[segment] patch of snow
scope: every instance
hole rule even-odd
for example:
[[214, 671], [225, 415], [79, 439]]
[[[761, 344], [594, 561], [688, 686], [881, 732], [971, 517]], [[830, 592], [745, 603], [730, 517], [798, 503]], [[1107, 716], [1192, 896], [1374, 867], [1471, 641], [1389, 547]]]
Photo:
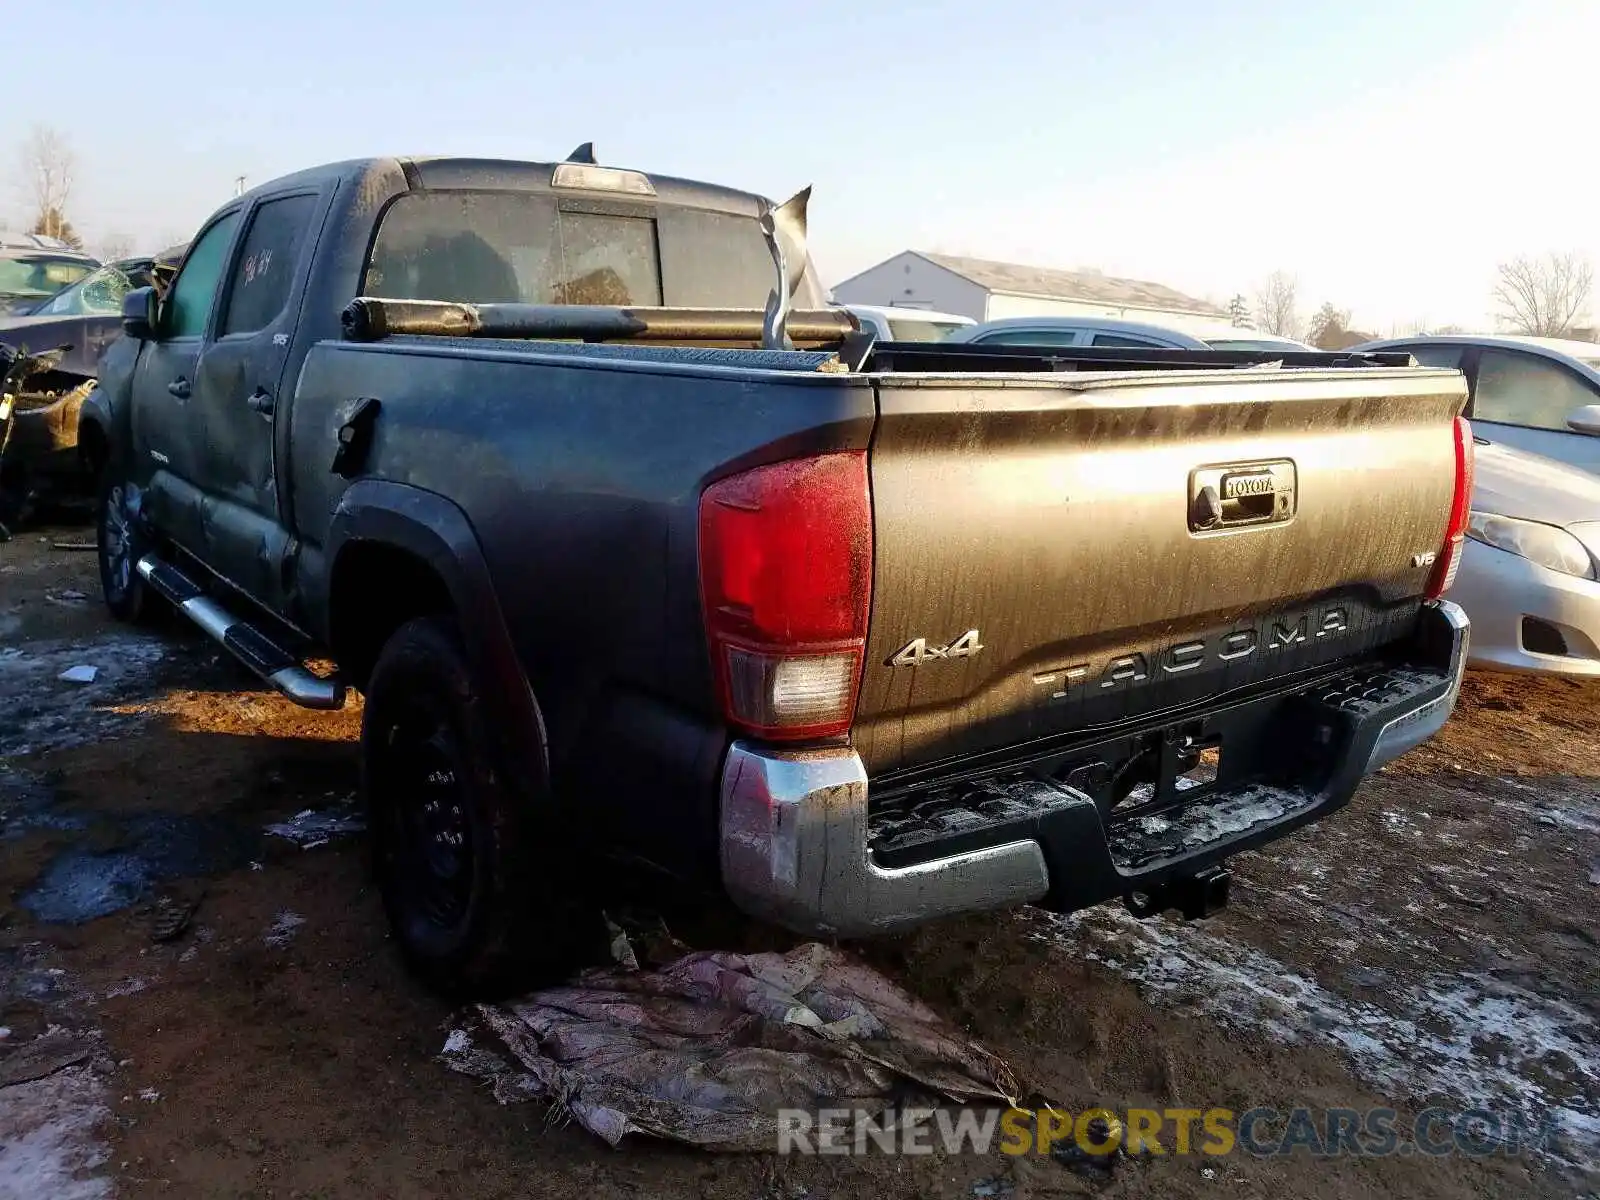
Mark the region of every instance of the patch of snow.
[[324, 810], [305, 809], [287, 821], [266, 826], [265, 833], [296, 842], [303, 849], [311, 849], [328, 843], [332, 838], [363, 831], [366, 827], [364, 816], [354, 806]]
[[448, 1054], [458, 1054], [463, 1053], [471, 1047], [470, 1037], [465, 1030], [453, 1029], [449, 1034], [441, 1053]]
[[1600, 1165], [1600, 1109], [1592, 1098], [1600, 1094], [1600, 1026], [1574, 1006], [1486, 976], [1433, 974], [1383, 991], [1381, 1003], [1338, 995], [1258, 950], [1192, 927], [1140, 920], [1119, 909], [1105, 906], [1049, 919], [1061, 940], [1070, 940], [1085, 956], [1135, 980], [1152, 998], [1183, 1001], [1225, 1025], [1263, 1030], [1282, 1043], [1324, 1044], [1345, 1051], [1360, 1079], [1394, 1097], [1445, 1096], [1465, 1107], [1482, 1106], [1537, 1122], [1549, 1118], [1562, 1144], [1551, 1149], [1555, 1158], [1591, 1171]]
[[0, 1149], [0, 1200], [105, 1200], [112, 1195], [110, 1181], [98, 1172], [109, 1158], [99, 1130], [109, 1117], [101, 1084], [88, 1067], [69, 1067], [38, 1080], [13, 1085], [0, 1092]]
[[148, 981], [140, 978], [129, 977], [109, 988], [105, 994], [105, 999], [112, 999], [136, 994], [145, 990], [149, 986]]
[[148, 1103], [153, 1103], [159, 1101], [161, 1097], [161, 1093], [156, 1089], [152, 1087], [147, 1087], [138, 1093], [139, 1099]]
[[167, 648], [158, 638], [112, 632], [100, 636], [66, 641], [40, 641], [0, 651], [0, 683], [8, 694], [27, 695], [25, 713], [7, 724], [0, 737], [0, 757], [24, 755], [90, 743], [133, 729], [145, 718], [141, 714], [113, 712], [113, 706], [150, 687], [167, 655]]
[[265, 936], [265, 940], [268, 945], [276, 947], [286, 946], [294, 937], [298, 928], [307, 923], [306, 918], [288, 910], [284, 910], [275, 917]]

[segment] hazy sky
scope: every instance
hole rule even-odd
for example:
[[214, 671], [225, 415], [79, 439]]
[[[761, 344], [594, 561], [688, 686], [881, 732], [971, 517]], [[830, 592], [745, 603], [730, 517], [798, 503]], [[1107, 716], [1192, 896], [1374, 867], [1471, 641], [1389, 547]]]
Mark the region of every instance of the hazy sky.
[[782, 196], [813, 182], [813, 253], [830, 283], [907, 247], [1133, 275], [1222, 299], [1279, 267], [1297, 275], [1304, 309], [1329, 298], [1380, 331], [1399, 321], [1484, 323], [1495, 261], [1516, 253], [1573, 247], [1600, 254], [1597, 216], [1600, 0], [1516, 4], [1502, 0], [1200, 0], [787, 3], [596, 3], [253, 0], [140, 4], [55, 0], [40, 53], [17, 72], [0, 113], [0, 209], [14, 224], [24, 217], [16, 148], [34, 122], [51, 123], [71, 140], [81, 164], [69, 215], [89, 240], [122, 231], [149, 249], [166, 236], [186, 237], [244, 173], [252, 184], [316, 162], [384, 153], [463, 153], [549, 160], [592, 138], [602, 162], [724, 182]]

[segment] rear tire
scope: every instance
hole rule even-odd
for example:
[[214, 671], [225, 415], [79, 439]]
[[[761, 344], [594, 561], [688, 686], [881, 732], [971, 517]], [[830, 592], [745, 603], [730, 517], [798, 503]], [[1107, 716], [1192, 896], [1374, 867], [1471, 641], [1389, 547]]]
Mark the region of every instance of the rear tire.
[[491, 998], [564, 979], [574, 967], [603, 953], [606, 932], [599, 911], [577, 895], [576, 849], [558, 828], [548, 794], [523, 795], [504, 765], [455, 621], [430, 616], [405, 623], [384, 645], [367, 687], [361, 739], [363, 775], [377, 875], [389, 921], [409, 968], [432, 988], [454, 998]]
[[108, 469], [99, 489], [96, 516], [96, 539], [102, 588], [107, 607], [116, 619], [133, 624], [149, 623], [155, 612], [157, 597], [153, 596], [137, 570], [138, 560], [152, 548], [142, 526], [138, 511], [138, 489]]

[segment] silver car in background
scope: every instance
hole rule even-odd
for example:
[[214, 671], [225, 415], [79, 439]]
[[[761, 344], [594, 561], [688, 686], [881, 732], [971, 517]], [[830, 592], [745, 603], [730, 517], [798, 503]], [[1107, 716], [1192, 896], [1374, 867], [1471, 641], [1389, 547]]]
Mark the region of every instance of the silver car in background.
[[1600, 675], [1600, 581], [1596, 581], [1600, 551], [1600, 479], [1587, 471], [1478, 437], [1468, 534], [1456, 580], [1447, 595], [1465, 609], [1472, 623], [1470, 663], [1491, 670], [1551, 672], [1572, 675]]
[[1002, 344], [1159, 349], [1269, 351], [1308, 351], [1314, 348], [1287, 338], [1220, 323], [1212, 327], [1180, 330], [1149, 323], [1110, 318], [1062, 316], [1029, 316], [994, 320], [956, 330], [945, 340], [976, 344]]
[[1355, 351], [1398, 350], [1410, 352], [1421, 365], [1460, 369], [1466, 376], [1471, 397], [1467, 414], [1476, 432], [1494, 442], [1566, 462], [1593, 472], [1600, 472], [1600, 343], [1504, 335], [1437, 335], [1389, 339], [1361, 344]]

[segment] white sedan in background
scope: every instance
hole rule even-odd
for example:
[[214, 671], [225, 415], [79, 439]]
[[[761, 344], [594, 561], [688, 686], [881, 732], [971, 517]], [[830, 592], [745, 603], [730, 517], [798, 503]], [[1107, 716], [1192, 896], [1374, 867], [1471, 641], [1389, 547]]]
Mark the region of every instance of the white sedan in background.
[[882, 341], [917, 342], [942, 340], [957, 331], [976, 324], [970, 317], [915, 308], [848, 304], [843, 306], [857, 318], [863, 329], [870, 330]]
[[1449, 599], [1461, 605], [1471, 620], [1470, 659], [1473, 666], [1495, 670], [1548, 672], [1575, 675], [1600, 675], [1600, 581], [1596, 581], [1600, 552], [1600, 477], [1558, 461], [1475, 438], [1475, 473], [1467, 541]]

